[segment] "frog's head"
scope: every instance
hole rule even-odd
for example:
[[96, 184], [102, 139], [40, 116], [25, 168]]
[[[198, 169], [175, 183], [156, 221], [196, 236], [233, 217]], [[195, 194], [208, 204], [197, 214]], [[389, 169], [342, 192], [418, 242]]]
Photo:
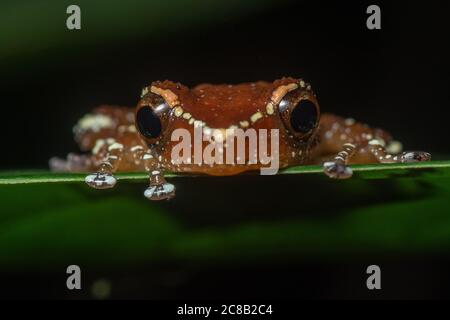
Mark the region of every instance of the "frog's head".
[[[156, 149], [163, 158], [169, 161], [172, 149], [179, 141], [172, 141], [172, 135], [176, 129], [185, 129], [193, 135], [195, 128], [201, 127], [204, 136], [214, 136], [214, 133], [223, 132], [225, 137], [227, 129], [233, 130], [238, 129], [247, 130], [251, 128], [256, 130], [267, 129], [270, 137], [270, 129], [278, 129], [279, 135], [279, 158], [281, 167], [300, 162], [307, 156], [308, 151], [314, 140], [318, 126], [320, 114], [318, 102], [309, 84], [302, 80], [290, 78], [284, 78], [271, 83], [265, 82], [247, 83], [235, 85], [219, 85], [203, 84], [190, 89], [185, 86], [168, 81], [160, 82], [154, 82], [144, 89], [136, 110], [136, 126], [143, 140], [151, 147]], [[214, 174], [222, 174], [216, 170], [218, 166], [211, 166], [204, 170], [184, 170], [188, 171], [199, 171]], [[250, 169], [248, 165], [244, 166], [233, 166], [236, 173]], [[204, 149], [208, 144], [202, 143]], [[253, 166], [253, 170], [261, 166]], [[223, 166], [219, 166], [222, 171]]]

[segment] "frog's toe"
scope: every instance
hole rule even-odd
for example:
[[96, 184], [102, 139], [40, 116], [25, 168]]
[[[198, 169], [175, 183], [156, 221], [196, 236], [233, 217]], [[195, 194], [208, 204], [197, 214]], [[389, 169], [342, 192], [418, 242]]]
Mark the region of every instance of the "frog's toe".
[[409, 152], [403, 152], [402, 155], [401, 160], [402, 158], [402, 162], [408, 162], [406, 163], [413, 162], [417, 162], [430, 161], [431, 159], [431, 154], [421, 151], [413, 151]]
[[144, 195], [147, 199], [152, 200], [159, 200], [170, 199], [174, 197], [175, 195], [175, 187], [172, 183], [165, 182], [157, 185], [153, 185], [149, 187], [145, 190]]
[[330, 161], [324, 163], [323, 166], [324, 173], [331, 178], [338, 179], [346, 179], [351, 177], [353, 172], [351, 168], [344, 164], [337, 162]]
[[85, 177], [85, 182], [91, 187], [97, 189], [105, 189], [112, 188], [116, 185], [117, 180], [112, 174], [99, 172], [97, 173], [90, 174]]

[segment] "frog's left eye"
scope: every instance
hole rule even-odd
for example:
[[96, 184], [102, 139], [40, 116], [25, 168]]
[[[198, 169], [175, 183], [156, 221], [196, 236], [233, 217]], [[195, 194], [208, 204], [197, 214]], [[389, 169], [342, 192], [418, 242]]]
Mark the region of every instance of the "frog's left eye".
[[318, 126], [320, 114], [318, 104], [314, 97], [307, 94], [303, 95], [295, 90], [286, 94], [280, 102], [279, 105], [279, 111], [283, 122], [286, 128], [294, 137], [301, 138], [306, 136], [313, 132], [316, 127]]
[[154, 94], [149, 94], [141, 100], [136, 111], [136, 127], [140, 134], [146, 141], [149, 144], [154, 144], [163, 137], [169, 120], [170, 108], [163, 98]]
[[145, 137], [151, 139], [155, 139], [159, 137], [162, 131], [161, 122], [159, 118], [155, 113], [150, 107], [143, 107], [139, 109], [136, 115], [136, 123], [140, 133]]

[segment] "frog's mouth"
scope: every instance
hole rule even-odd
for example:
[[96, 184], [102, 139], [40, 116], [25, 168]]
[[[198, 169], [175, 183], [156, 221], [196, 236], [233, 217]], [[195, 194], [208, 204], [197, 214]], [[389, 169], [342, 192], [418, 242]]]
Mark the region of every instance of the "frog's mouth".
[[[279, 169], [280, 142], [278, 129], [271, 129], [268, 134], [267, 130], [259, 130], [252, 128], [244, 130], [240, 128], [232, 129], [213, 129], [198, 127], [193, 131], [182, 128], [176, 135], [172, 134], [169, 148], [166, 148], [163, 158], [169, 160], [164, 162], [169, 164], [170, 168], [179, 171], [185, 169], [189, 169], [186, 171], [205, 172], [211, 175], [210, 171], [220, 173], [224, 168], [231, 167], [236, 167], [234, 170], [238, 171], [244, 168], [262, 169], [263, 174], [275, 174]], [[200, 169], [197, 167], [206, 167], [207, 169]]]

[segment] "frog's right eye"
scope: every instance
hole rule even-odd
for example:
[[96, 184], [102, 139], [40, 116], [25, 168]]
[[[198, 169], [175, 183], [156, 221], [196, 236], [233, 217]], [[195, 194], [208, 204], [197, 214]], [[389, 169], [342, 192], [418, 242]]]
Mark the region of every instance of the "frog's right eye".
[[170, 108], [163, 98], [154, 94], [148, 94], [139, 104], [136, 113], [136, 128], [149, 145], [156, 143], [159, 139], [163, 138], [165, 130], [167, 129], [167, 125], [170, 112]]
[[306, 90], [298, 89], [287, 93], [279, 103], [278, 107], [284, 127], [297, 139], [304, 139], [311, 135], [318, 126], [320, 115], [319, 107], [317, 101], [314, 96]]

